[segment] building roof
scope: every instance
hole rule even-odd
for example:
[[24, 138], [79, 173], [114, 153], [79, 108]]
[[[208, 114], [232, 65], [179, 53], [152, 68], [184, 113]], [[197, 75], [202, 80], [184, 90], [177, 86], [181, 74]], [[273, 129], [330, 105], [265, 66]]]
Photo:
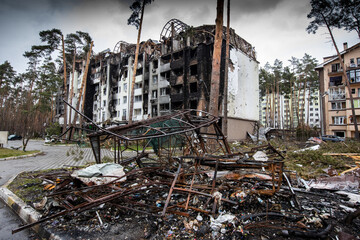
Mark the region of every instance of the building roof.
[[[320, 69], [324, 67], [326, 65], [338, 59], [338, 55], [334, 55], [334, 56], [327, 60], [315, 67], [315, 69]], [[360, 42], [346, 49], [339, 53], [342, 55], [343, 55], [355, 49], [356, 48], [360, 47]]]

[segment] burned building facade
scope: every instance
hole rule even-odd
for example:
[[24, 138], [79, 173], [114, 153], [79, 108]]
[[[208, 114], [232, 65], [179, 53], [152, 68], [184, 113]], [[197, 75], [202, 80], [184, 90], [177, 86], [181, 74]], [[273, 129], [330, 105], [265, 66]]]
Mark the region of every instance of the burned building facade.
[[[215, 25], [206, 25], [198, 27], [191, 27], [176, 19], [172, 19], [164, 27], [160, 35], [160, 42], [150, 40], [141, 43], [136, 73], [133, 72], [133, 68], [136, 45], [121, 41], [117, 43], [113, 51], [106, 50], [93, 57], [90, 64], [85, 104], [85, 114], [98, 123], [125, 123], [129, 116], [132, 76], [135, 74], [133, 120], [135, 121], [168, 114], [174, 110], [189, 109], [208, 111], [209, 104], [213, 46], [215, 29]], [[227, 110], [228, 114], [228, 139], [240, 139], [246, 137], [246, 131], [252, 130], [254, 122], [259, 121], [258, 110], [259, 97], [258, 90], [258, 65], [254, 49], [250, 44], [240, 37], [231, 28], [230, 35], [230, 52], [228, 100]], [[222, 51], [219, 103], [220, 115], [224, 113], [223, 99], [225, 72], [225, 38]]]

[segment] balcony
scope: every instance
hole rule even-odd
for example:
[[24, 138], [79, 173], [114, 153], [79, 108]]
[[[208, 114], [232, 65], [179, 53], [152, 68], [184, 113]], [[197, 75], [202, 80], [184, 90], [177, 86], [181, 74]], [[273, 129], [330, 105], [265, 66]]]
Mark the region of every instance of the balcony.
[[340, 69], [328, 69], [328, 76], [337, 76], [342, 75], [343, 71], [342, 68], [338, 68]]
[[330, 77], [329, 86], [330, 87], [338, 86], [342, 85], [342, 76], [336, 76], [334, 77]]
[[178, 93], [174, 94], [171, 94], [171, 101], [174, 102], [180, 102], [184, 101], [184, 97], [183, 93]]
[[346, 98], [345, 92], [343, 93], [334, 93], [329, 95], [329, 101], [343, 100], [347, 99]]

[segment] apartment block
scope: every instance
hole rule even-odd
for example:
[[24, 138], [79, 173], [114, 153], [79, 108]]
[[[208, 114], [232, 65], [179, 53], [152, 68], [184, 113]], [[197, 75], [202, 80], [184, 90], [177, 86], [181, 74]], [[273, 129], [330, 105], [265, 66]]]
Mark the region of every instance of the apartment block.
[[[322, 106], [323, 130], [324, 134], [333, 135], [344, 137], [352, 138], [355, 136], [354, 117], [356, 117], [358, 123], [360, 123], [360, 43], [359, 43], [349, 48], [345, 42], [344, 45], [344, 50], [340, 53], [344, 63], [346, 73], [349, 80], [351, 92], [349, 92], [345, 84], [345, 80], [339, 59], [337, 55], [326, 57], [324, 57], [324, 62], [315, 68], [319, 72], [320, 80], [320, 93]], [[350, 94], [352, 94], [355, 110], [355, 115], [353, 117], [350, 99]]]
[[[197, 27], [190, 27], [179, 20], [173, 18], [163, 28], [160, 35], [160, 41], [148, 40], [141, 43], [136, 73], [133, 72], [135, 51], [136, 45], [120, 41], [116, 45], [112, 51], [108, 49], [92, 57], [87, 78], [85, 105], [84, 113], [96, 123], [109, 125], [126, 123], [129, 119], [129, 112], [132, 78], [135, 74], [133, 120], [137, 121], [166, 114], [176, 110], [193, 109], [208, 111], [209, 105], [211, 74], [215, 27], [214, 25], [205, 25]], [[219, 101], [220, 117], [223, 116], [224, 111], [228, 111], [228, 139], [240, 139], [246, 137], [246, 131], [253, 128], [253, 124], [259, 119], [258, 111], [259, 95], [258, 64], [254, 48], [231, 29], [230, 34], [230, 52], [228, 100], [227, 109], [224, 109], [223, 99], [225, 71], [225, 38], [223, 42], [221, 65], [220, 88]], [[81, 76], [83, 65], [79, 66], [77, 76]], [[70, 78], [69, 84], [75, 83], [76, 79]]]
[[305, 102], [304, 99], [304, 90], [302, 89], [299, 91], [294, 92], [292, 97], [280, 94], [279, 96], [279, 100], [271, 94], [269, 94], [260, 98], [260, 103], [261, 107], [259, 113], [260, 122], [264, 126], [268, 127], [272, 127], [280, 129], [285, 129], [296, 128], [301, 121], [302, 121], [309, 126], [312, 127], [320, 128], [321, 124], [320, 108], [319, 95], [319, 90], [309, 89], [305, 89]]

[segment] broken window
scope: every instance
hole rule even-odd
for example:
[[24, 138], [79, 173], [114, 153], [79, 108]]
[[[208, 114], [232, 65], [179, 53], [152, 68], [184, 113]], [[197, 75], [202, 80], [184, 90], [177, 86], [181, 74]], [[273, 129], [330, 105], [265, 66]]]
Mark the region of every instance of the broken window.
[[344, 100], [345, 98], [345, 88], [332, 88], [331, 87], [329, 96], [330, 100]]
[[181, 51], [173, 53], [173, 60], [177, 60], [182, 58], [183, 56], [183, 51]]
[[351, 58], [350, 61], [350, 67], [356, 67], [354, 58]]
[[336, 77], [330, 77], [330, 87], [333, 86], [338, 86], [342, 84], [342, 76], [338, 76]]
[[157, 99], [157, 90], [153, 90], [152, 93], [152, 99]]
[[160, 91], [160, 96], [165, 96], [169, 94], [169, 90], [166, 86], [165, 88], [161, 88]]
[[135, 95], [134, 101], [137, 102], [141, 102], [142, 100], [142, 95], [137, 95], [136, 97]]
[[175, 85], [173, 88], [176, 94], [183, 93], [183, 86], [181, 85]]
[[194, 100], [190, 101], [190, 109], [197, 109], [198, 101], [197, 100]]
[[157, 84], [158, 80], [158, 76], [157, 75], [153, 75], [152, 82], [153, 84]]
[[[173, 69], [173, 73], [177, 76], [182, 76], [183, 74], [183, 69], [181, 68], [177, 68], [179, 69]], [[164, 77], [167, 78], [171, 76], [169, 76]]]
[[347, 71], [347, 76], [349, 80], [350, 83], [355, 83], [356, 82], [355, 79], [355, 70], [350, 70], [352, 71]]
[[141, 115], [141, 109], [139, 108], [135, 109], [134, 110], [134, 115], [137, 116]]
[[194, 83], [190, 83], [190, 93], [196, 93], [198, 91], [197, 88], [197, 82], [192, 82]]
[[346, 102], [333, 102], [331, 103], [332, 109], [332, 110], [336, 110], [345, 109], [346, 107]]
[[161, 64], [166, 64], [170, 62], [171, 56], [170, 54], [166, 55], [163, 55], [161, 58]]
[[113, 89], [113, 93], [116, 93], [114, 94], [118, 93], [118, 87], [114, 87]]
[[191, 49], [190, 52], [190, 58], [192, 59], [197, 57], [197, 48], [193, 49]]
[[153, 69], [155, 69], [155, 71], [158, 67], [158, 60], [154, 60], [152, 63], [153, 65]]
[[341, 71], [340, 64], [341, 63], [335, 63], [337, 64], [333, 64], [331, 65], [332, 71], [333, 72], [337, 72]]
[[198, 72], [197, 69], [197, 65], [194, 65], [190, 66], [190, 75], [193, 76], [197, 76]]
[[169, 104], [168, 103], [166, 104], [160, 104], [160, 111], [169, 110]]
[[332, 117], [333, 119], [333, 124], [336, 125], [342, 125], [346, 124], [346, 117], [344, 116], [335, 116], [337, 117]]
[[141, 82], [139, 83], [135, 83], [134, 88], [135, 89], [143, 88], [142, 87], [142, 83]]
[[128, 73], [127, 69], [126, 71], [125, 69], [124, 73], [123, 77], [124, 75], [124, 81], [127, 77]]
[[157, 109], [157, 105], [152, 105], [152, 115], [153, 117], [158, 116]]
[[106, 87], [104, 87], [103, 90], [103, 95], [106, 95]]
[[136, 72], [136, 76], [142, 75], [143, 73], [143, 69], [141, 68], [139, 69], [137, 69]]

